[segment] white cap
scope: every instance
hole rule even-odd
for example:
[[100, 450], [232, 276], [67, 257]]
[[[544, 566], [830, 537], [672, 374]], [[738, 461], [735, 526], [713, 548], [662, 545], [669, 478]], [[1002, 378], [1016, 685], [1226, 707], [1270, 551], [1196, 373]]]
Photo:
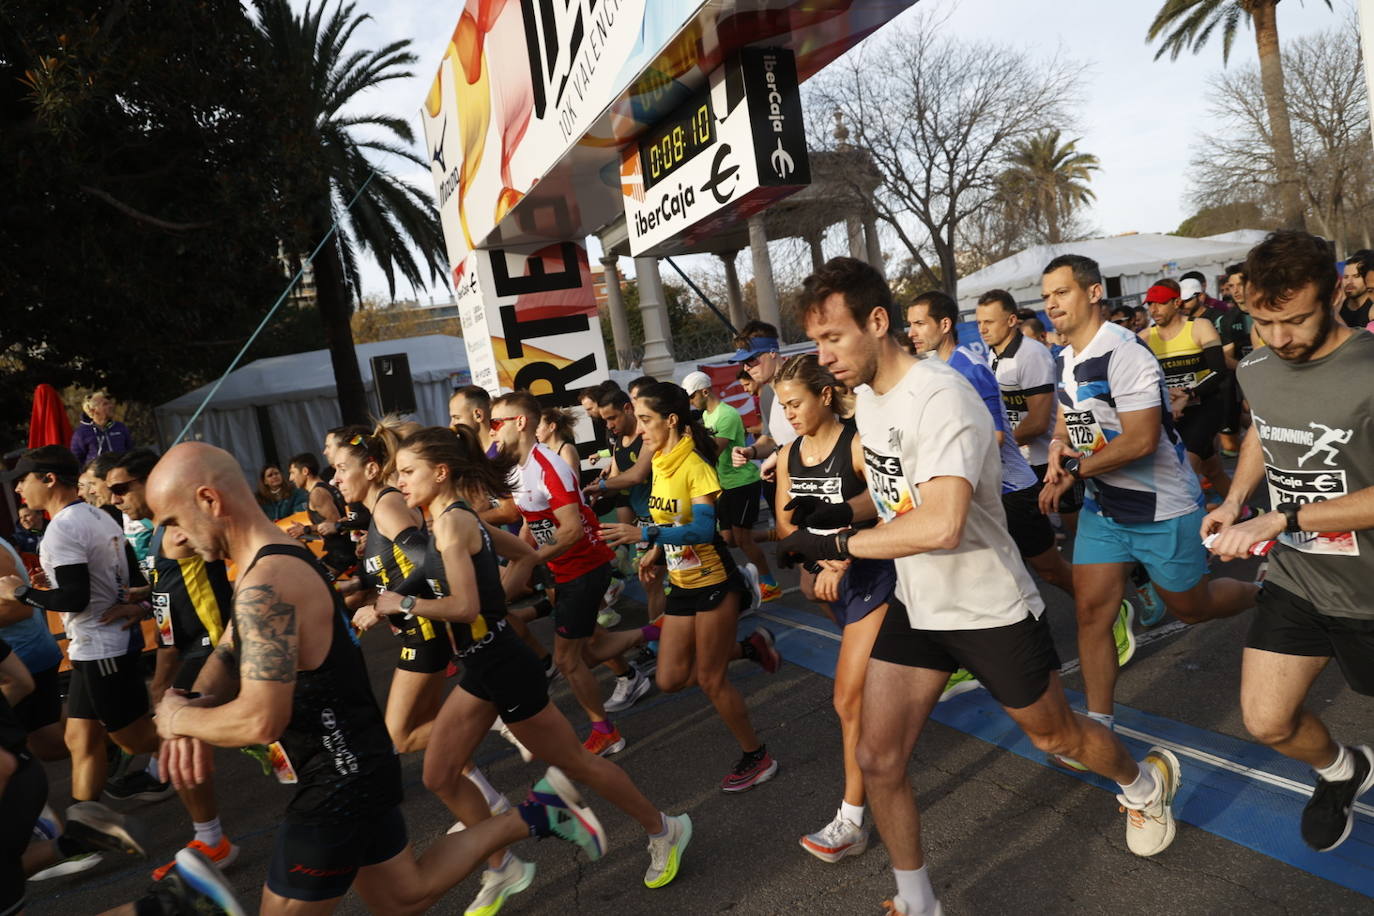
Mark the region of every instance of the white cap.
[[689, 396], [694, 394], [701, 390], [708, 389], [712, 387], [711, 379], [707, 374], [701, 371], [693, 371], [685, 376], [681, 382], [681, 386]]
[[1203, 291], [1202, 284], [1197, 280], [1193, 278], [1188, 278], [1180, 281], [1181, 299], [1188, 300], [1196, 296]]

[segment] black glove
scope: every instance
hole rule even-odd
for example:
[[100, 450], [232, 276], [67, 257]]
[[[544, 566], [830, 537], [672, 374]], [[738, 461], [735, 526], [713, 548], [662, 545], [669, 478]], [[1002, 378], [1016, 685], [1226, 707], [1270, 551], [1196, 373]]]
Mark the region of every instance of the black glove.
[[832, 560], [843, 560], [849, 557], [847, 549], [850, 532], [844, 531], [834, 534], [819, 534], [804, 528], [799, 528], [780, 542], [777, 550], [780, 563], [787, 569], [807, 561]]
[[800, 528], [837, 529], [849, 527], [853, 520], [853, 509], [847, 502], [833, 503], [816, 496], [796, 496], [783, 509], [792, 513], [791, 520], [794, 525]]

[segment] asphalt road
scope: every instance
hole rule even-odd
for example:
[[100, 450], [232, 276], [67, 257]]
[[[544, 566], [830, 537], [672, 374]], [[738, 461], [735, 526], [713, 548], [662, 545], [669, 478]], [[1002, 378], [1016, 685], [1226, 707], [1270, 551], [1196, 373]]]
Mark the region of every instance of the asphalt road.
[[[791, 663], [772, 676], [743, 661], [730, 672], [747, 697], [754, 723], [781, 765], [776, 780], [740, 796], [725, 796], [716, 786], [739, 752], [702, 695], [694, 690], [669, 697], [652, 693], [617, 721], [630, 746], [615, 758], [662, 809], [692, 814], [696, 833], [675, 883], [652, 891], [641, 884], [648, 858], [637, 825], [603, 803], [593, 802], [612, 839], [608, 856], [593, 865], [559, 842], [524, 842], [518, 853], [539, 865], [535, 885], [509, 902], [504, 912], [536, 914], [876, 914], [894, 889], [884, 848], [876, 840], [865, 855], [834, 865], [819, 862], [798, 848], [798, 837], [827, 823], [840, 801], [840, 730], [831, 706], [831, 680]], [[1168, 914], [1374, 913], [1374, 900], [1190, 825], [1181, 825], [1173, 847], [1148, 861], [1129, 854], [1115, 799], [1099, 789], [937, 723], [929, 724], [909, 767], [918, 796], [931, 875], [947, 914], [1053, 913]], [[1122, 704], [1225, 735], [1245, 738], [1237, 702], [1245, 617], [1181, 630], [1147, 645], [1121, 674], [1117, 697]], [[156, 861], [114, 860], [79, 876], [30, 885], [30, 914], [92, 914], [139, 895], [150, 871], [190, 838], [189, 820], [175, 799], [156, 804], [114, 803], [149, 822], [156, 840]], [[272, 830], [289, 794], [242, 755], [225, 751], [216, 758], [223, 823], [243, 852], [227, 875], [249, 906], [254, 906], [272, 850]], [[1349, 691], [1333, 670], [1318, 681], [1312, 702], [1340, 738], [1369, 739], [1370, 703]], [[421, 786], [419, 754], [405, 758], [406, 818], [412, 839], [420, 848], [444, 832], [452, 818]], [[518, 801], [543, 769], [525, 763], [495, 734], [479, 751], [479, 762], [493, 783]], [[1064, 593], [1044, 587], [1059, 651], [1066, 664], [1076, 657], [1071, 607]], [[375, 689], [384, 698], [395, 651], [386, 634], [374, 631], [364, 640]], [[445, 897], [434, 912], [462, 913], [481, 880], [475, 874]], [[51, 766], [52, 800], [65, 802], [69, 785], [66, 766]], [[581, 731], [586, 724], [561, 681], [554, 698]], [[642, 607], [623, 601], [626, 625], [642, 619]], [[793, 590], [779, 603], [806, 610], [808, 604]], [[354, 895], [339, 909], [346, 914], [367, 911]], [[1298, 831], [1296, 822], [1277, 821], [1267, 829]], [[1065, 685], [1082, 689], [1077, 675], [1069, 674]]]

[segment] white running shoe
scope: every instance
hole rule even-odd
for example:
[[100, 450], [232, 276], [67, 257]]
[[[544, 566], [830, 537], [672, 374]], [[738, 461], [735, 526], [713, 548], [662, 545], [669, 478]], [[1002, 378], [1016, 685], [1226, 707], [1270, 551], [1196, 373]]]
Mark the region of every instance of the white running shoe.
[[613, 576], [609, 585], [603, 596], [602, 603], [603, 608], [609, 610], [618, 600], [626, 587], [625, 578]]
[[833, 820], [819, 831], [803, 837], [800, 841], [801, 847], [823, 861], [831, 863], [837, 862], [846, 857], [861, 855], [868, 848], [870, 829], [867, 825], [858, 825], [844, 818], [841, 810], [837, 810]]
[[1132, 804], [1120, 793], [1117, 798], [1127, 816], [1126, 836], [1129, 849], [1136, 855], [1149, 857], [1164, 851], [1172, 842], [1177, 831], [1172, 808], [1181, 780], [1181, 769], [1177, 757], [1168, 750], [1155, 746], [1150, 748], [1140, 766], [1154, 766], [1154, 776], [1159, 788], [1155, 798], [1148, 803], [1138, 806]]
[[519, 740], [511, 731], [501, 718], [497, 717], [490, 730], [496, 731], [518, 751], [523, 761], [528, 763], [534, 759], [533, 755]]
[[[497, 802], [490, 807], [490, 812], [493, 817], [503, 814], [512, 809], [511, 803], [503, 795]], [[466, 829], [465, 824], [462, 820], [458, 820], [445, 832], [448, 834], [454, 834], [462, 831]]]
[[751, 600], [747, 607], [742, 608], [739, 613], [740, 618], [752, 613], [762, 605], [762, 595], [758, 571], [754, 564], [746, 563], [740, 568], [750, 592]]
[[604, 704], [605, 711], [609, 713], [620, 712], [630, 707], [641, 698], [648, 693], [652, 685], [651, 679], [637, 668], [633, 668], [633, 677], [616, 677], [613, 691], [609, 699]]
[[28, 880], [33, 881], [43, 881], [87, 871], [101, 864], [103, 857], [101, 853], [94, 852], [75, 855], [59, 862], [30, 876]]
[[477, 896], [465, 911], [465, 916], [493, 916], [500, 911], [507, 899], [512, 895], [526, 890], [532, 883], [535, 877], [536, 867], [534, 863], [526, 862], [511, 854], [509, 859], [501, 869], [493, 869], [489, 867], [484, 871], [480, 890]]

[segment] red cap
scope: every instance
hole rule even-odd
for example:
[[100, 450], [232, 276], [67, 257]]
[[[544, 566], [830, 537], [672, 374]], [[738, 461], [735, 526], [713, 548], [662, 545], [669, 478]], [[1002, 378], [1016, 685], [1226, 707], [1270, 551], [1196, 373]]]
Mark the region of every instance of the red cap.
[[1146, 304], [1154, 304], [1167, 302], [1176, 299], [1180, 299], [1180, 293], [1167, 286], [1158, 284], [1150, 287], [1147, 292], [1144, 300]]

